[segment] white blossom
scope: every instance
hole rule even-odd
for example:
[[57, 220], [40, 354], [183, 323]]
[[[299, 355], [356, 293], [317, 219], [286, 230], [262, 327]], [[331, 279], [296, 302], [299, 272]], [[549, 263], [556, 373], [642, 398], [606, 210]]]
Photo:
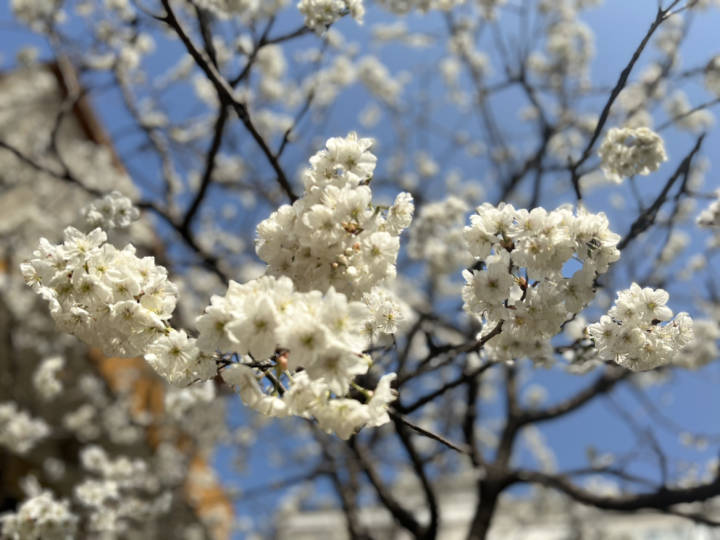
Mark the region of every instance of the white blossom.
[[351, 133], [345, 138], [332, 138], [327, 141], [326, 148], [309, 159], [312, 167], [304, 172], [305, 193], [292, 206], [284, 205], [258, 225], [256, 250], [259, 257], [268, 263], [270, 274], [289, 276], [299, 291], [317, 290], [325, 291], [332, 287], [354, 301], [374, 287], [395, 277], [395, 264], [399, 247], [399, 235], [410, 220], [412, 213], [411, 196], [404, 195], [385, 213], [372, 205], [372, 193], [368, 184], [375, 168], [376, 158], [370, 151], [371, 141]]
[[629, 289], [619, 291], [615, 304], [606, 315], [602, 316], [599, 322], [589, 325], [587, 330], [588, 334], [593, 340], [600, 358], [613, 361], [624, 367], [636, 371], [644, 371], [672, 363], [685, 347], [691, 344], [694, 338], [693, 322], [687, 313], [681, 312], [673, 319], [672, 310], [666, 306], [669, 296], [667, 292], [661, 289], [642, 288], [634, 282]]
[[43, 439], [50, 434], [50, 428], [45, 421], [39, 418], [33, 418], [25, 411], [19, 410], [16, 402], [5, 402], [0, 404], [0, 445], [17, 454], [25, 454], [29, 451]]
[[714, 124], [714, 115], [707, 109], [702, 109], [695, 110], [690, 103], [686, 94], [682, 90], [677, 90], [665, 101], [664, 105], [668, 115], [675, 125], [682, 129], [694, 132], [700, 132], [705, 131]]
[[139, 218], [139, 210], [132, 203], [130, 199], [117, 191], [114, 191], [104, 197], [94, 201], [85, 206], [81, 211], [87, 222], [92, 227], [99, 227], [106, 230], [118, 228], [127, 228], [131, 223]]
[[43, 238], [31, 259], [20, 266], [27, 283], [48, 302], [51, 314], [60, 329], [74, 335], [89, 344], [101, 348], [107, 355], [134, 356], [143, 354], [147, 346], [164, 333], [166, 325], [174, 310], [177, 297], [177, 288], [167, 277], [166, 269], [156, 265], [152, 257], [137, 258], [132, 244], [120, 250], [105, 242], [106, 234], [99, 227], [86, 235], [69, 226], [65, 231], [65, 242], [54, 246]]
[[609, 130], [598, 152], [602, 160], [602, 168], [607, 178], [621, 184], [623, 178], [639, 175], [648, 175], [658, 169], [662, 163], [668, 159], [664, 146], [662, 138], [647, 127], [638, 128], [613, 128]]
[[363, 296], [362, 300], [369, 309], [370, 317], [366, 323], [366, 329], [368, 336], [373, 337], [378, 333], [389, 334], [394, 334], [398, 329], [398, 325], [403, 321], [404, 317], [399, 300], [391, 291], [380, 287], [376, 287], [371, 291]]
[[74, 489], [74, 497], [86, 512], [88, 528], [96, 535], [108, 534], [117, 537], [127, 535], [132, 523], [157, 518], [168, 512], [173, 495], [168, 491], [164, 491], [159, 479], [150, 469], [146, 460], [121, 455], [112, 457], [100, 446], [91, 445], [83, 448], [80, 453], [80, 461], [87, 476]]
[[705, 69], [705, 76], [704, 81], [706, 89], [710, 92], [720, 97], [720, 55], [716, 55], [709, 62]]
[[[219, 342], [214, 338], [205, 339], [203, 333], [214, 332], [217, 325], [211, 321], [221, 320], [227, 339], [223, 343], [229, 345], [222, 353], [232, 353], [243, 360], [223, 368], [221, 374], [226, 383], [234, 387], [246, 405], [265, 415], [282, 416], [289, 414], [315, 417], [323, 428], [346, 438], [358, 428], [370, 421], [384, 418], [381, 414], [369, 415], [366, 405], [344, 397], [349, 391], [355, 377], [367, 373], [371, 359], [364, 353], [372, 333], [365, 330], [368, 323], [373, 328], [383, 323], [386, 330], [393, 329], [399, 316], [391, 310], [383, 322], [371, 323], [371, 311], [363, 302], [351, 301], [331, 287], [323, 296], [319, 291], [295, 292], [291, 279], [266, 276], [242, 285], [231, 281], [225, 298], [214, 296], [208, 309], [197, 321], [200, 332], [198, 343], [210, 346]], [[353, 421], [339, 426], [340, 419], [352, 411], [358, 412]], [[369, 304], [387, 302], [378, 297]], [[276, 376], [268, 376], [271, 368]], [[220, 308], [225, 311], [221, 316], [218, 312]]]
[[188, 387], [180, 388], [169, 388], [164, 397], [165, 410], [175, 419], [180, 420], [184, 418], [190, 410], [197, 406], [202, 406], [213, 401], [216, 397], [215, 383], [211, 379], [201, 384], [194, 384]]
[[297, 5], [298, 10], [305, 16], [305, 25], [319, 33], [325, 30], [332, 24], [343, 16], [344, 14], [349, 13], [357, 22], [362, 23], [365, 11], [364, 9], [363, 0], [300, 0]]
[[62, 21], [64, 15], [61, 9], [64, 0], [11, 0], [10, 4], [14, 15], [23, 22], [36, 29], [42, 29], [45, 25]]
[[[616, 248], [620, 236], [611, 232], [605, 214], [591, 214], [581, 207], [574, 215], [568, 206], [550, 212], [540, 207], [527, 212], [502, 203], [498, 208], [486, 203], [477, 209], [464, 233], [470, 253], [479, 262], [474, 269], [462, 272], [466, 283], [462, 293], [465, 310], [484, 322], [482, 336], [502, 324], [500, 335], [487, 343], [486, 348], [490, 357], [499, 360], [510, 360], [527, 356], [539, 363], [549, 363], [553, 357], [550, 339], [561, 331], [562, 325], [583, 309], [594, 298], [594, 282], [596, 275], [607, 272], [609, 264], [619, 259], [619, 252]], [[564, 266], [573, 257], [583, 265], [568, 278], [563, 273]]]
[[695, 319], [693, 322], [693, 329], [694, 339], [680, 353], [675, 356], [673, 364], [689, 369], [697, 369], [717, 359], [720, 353], [718, 346], [718, 340], [720, 340], [720, 327], [716, 321], [711, 319]]
[[710, 203], [710, 205], [699, 214], [696, 221], [699, 226], [706, 228], [715, 228], [720, 227], [720, 189], [714, 194], [718, 197]]
[[357, 75], [359, 79], [371, 93], [386, 103], [392, 105], [397, 105], [403, 89], [403, 79], [399, 76], [394, 78], [386, 67], [377, 57], [368, 55], [358, 60], [357, 67]]
[[[380, 0], [382, 5], [391, 11], [398, 14], [405, 14], [414, 10], [424, 13], [430, 10], [438, 10], [447, 11], [456, 5], [466, 4], [466, 0]], [[484, 4], [494, 3], [494, 0], [483, 0]], [[498, 5], [506, 0], [497, 0]]]
[[195, 339], [188, 337], [184, 330], [171, 329], [168, 334], [159, 338], [148, 346], [145, 359], [162, 377], [175, 386], [186, 386], [196, 381], [206, 380], [216, 375], [215, 361], [209, 356], [201, 354]]
[[431, 273], [435, 275], [441, 275], [455, 272], [458, 267], [470, 264], [471, 260], [463, 233], [465, 215], [469, 208], [463, 200], [455, 196], [450, 196], [444, 200], [423, 205], [410, 230], [407, 251], [411, 258], [427, 261]]
[[37, 392], [41, 395], [43, 399], [48, 400], [52, 399], [58, 395], [62, 390], [63, 386], [57, 376], [59, 371], [63, 369], [65, 362], [61, 356], [53, 356], [43, 360], [33, 376], [33, 384]]
[[55, 499], [50, 491], [44, 491], [24, 501], [19, 507], [17, 512], [0, 516], [2, 537], [12, 540], [68, 540], [75, 538], [79, 519], [71, 510], [68, 501]]

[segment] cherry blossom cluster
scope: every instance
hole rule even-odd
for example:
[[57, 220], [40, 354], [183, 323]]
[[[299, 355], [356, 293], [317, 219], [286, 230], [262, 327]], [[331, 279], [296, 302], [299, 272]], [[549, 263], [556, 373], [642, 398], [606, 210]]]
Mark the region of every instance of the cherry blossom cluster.
[[377, 285], [394, 278], [396, 274], [395, 264], [399, 247], [399, 235], [411, 222], [413, 210], [412, 197], [407, 193], [400, 193], [391, 207], [385, 211], [372, 204], [372, 193], [369, 186], [377, 159], [369, 150], [373, 141], [350, 133], [346, 138], [329, 138], [324, 149], [310, 159], [311, 168], [304, 172], [304, 195], [291, 205], [284, 205], [258, 225], [256, 250], [259, 257], [269, 265], [269, 274], [290, 276], [298, 291], [316, 290], [325, 291], [332, 287], [352, 300], [358, 299]]
[[56, 397], [62, 390], [63, 386], [58, 377], [58, 373], [62, 370], [65, 364], [64, 358], [60, 356], [55, 356], [44, 359], [35, 372], [33, 376], [33, 385], [35, 389], [44, 400], [50, 400]]
[[81, 211], [87, 223], [92, 227], [99, 227], [106, 230], [118, 228], [126, 228], [139, 218], [139, 210], [133, 205], [131, 200], [117, 191], [114, 191], [109, 194], [86, 205]]
[[30, 450], [42, 439], [48, 436], [50, 432], [50, 428], [42, 419], [36, 418], [32, 418], [27, 412], [19, 410], [15, 402], [11, 402], [0, 403], [0, 445], [17, 454], [25, 454]]
[[62, 500], [56, 500], [49, 491], [44, 491], [22, 502], [16, 513], [11, 513], [0, 516], [0, 537], [12, 540], [65, 540], [76, 537], [77, 528], [79, 519], [70, 509], [69, 502]]
[[145, 359], [153, 368], [156, 372], [174, 386], [183, 387], [195, 382], [208, 380], [217, 374], [216, 364], [212, 354], [201, 353], [195, 338], [189, 337], [185, 331], [168, 328], [165, 333], [148, 345]]
[[306, 371], [297, 372], [292, 377], [292, 386], [280, 396], [270, 395], [261, 387], [256, 372], [244, 364], [234, 364], [222, 372], [224, 381], [236, 388], [245, 404], [269, 416], [281, 417], [292, 415], [316, 418], [319, 428], [329, 433], [334, 433], [342, 439], [347, 439], [363, 427], [380, 426], [390, 421], [387, 409], [389, 403], [395, 400], [396, 394], [390, 385], [397, 375], [393, 373], [384, 375], [378, 383], [374, 391], [365, 391], [366, 403], [362, 403], [356, 399], [333, 396], [332, 391], [323, 379], [312, 379]]
[[127, 534], [129, 530], [129, 522], [133, 520], [143, 521], [167, 513], [171, 503], [171, 494], [163, 490], [157, 479], [148, 469], [148, 464], [141, 459], [131, 459], [123, 455], [112, 460], [100, 446], [88, 446], [81, 451], [80, 458], [84, 470], [91, 475], [75, 487], [74, 492], [75, 499], [87, 510], [87, 527], [95, 533]]
[[677, 90], [667, 98], [664, 104], [664, 108], [676, 127], [692, 132], [698, 133], [706, 130], [712, 126], [714, 122], [714, 116], [708, 109], [695, 109], [691, 103], [686, 93], [681, 90]]
[[189, 411], [198, 406], [207, 408], [207, 404], [213, 402], [216, 397], [216, 389], [214, 381], [206, 381], [203, 383], [181, 388], [172, 387], [167, 389], [164, 399], [164, 403], [165, 409], [170, 416], [177, 420], [187, 419]]
[[598, 152], [602, 162], [602, 168], [607, 178], [617, 183], [621, 183], [624, 178], [639, 175], [648, 175], [658, 169], [662, 163], [668, 159], [662, 138], [650, 129], [646, 127], [632, 128], [613, 128], [609, 130]]
[[553, 20], [546, 29], [547, 34], [546, 55], [540, 52], [534, 52], [529, 59], [529, 64], [532, 70], [542, 76], [548, 77], [550, 83], [554, 86], [559, 86], [567, 75], [586, 80], [589, 66], [594, 54], [594, 37], [590, 28], [579, 20], [572, 18], [568, 18], [561, 14], [557, 20]]
[[[384, 210], [371, 206], [370, 182], [376, 159], [368, 150], [371, 142], [351, 134], [346, 139], [329, 139], [327, 149], [315, 155], [305, 176], [305, 195], [292, 206], [285, 206], [259, 226], [258, 252], [269, 257], [271, 274], [241, 285], [232, 280], [224, 297], [214, 296], [204, 314], [197, 318], [198, 339], [168, 325], [177, 299], [177, 289], [151, 257], [138, 258], [131, 244], [120, 251], [106, 242], [106, 233], [98, 228], [86, 234], [68, 226], [63, 244], [54, 245], [42, 238], [31, 260], [20, 265], [26, 282], [50, 304], [50, 312], [59, 328], [112, 356], [144, 356], [150, 365], [173, 386], [184, 387], [216, 376], [219, 364], [248, 404], [267, 414], [314, 416], [323, 428], [346, 436], [363, 425], [378, 425], [388, 420], [386, 406], [393, 398], [388, 375], [372, 396], [370, 390], [354, 387], [353, 378], [368, 372], [372, 359], [364, 352], [376, 335], [394, 332], [402, 315], [393, 295], [380, 285], [394, 275], [400, 232], [409, 225], [414, 207], [409, 194], [399, 194], [394, 205]], [[54, 360], [38, 372], [36, 387], [49, 399], [62, 387], [55, 376], [63, 363]], [[62, 420], [65, 426], [87, 440], [94, 436], [84, 432], [94, 411], [82, 407]], [[238, 384], [240, 372], [257, 377], [255, 384]], [[352, 389], [366, 393], [364, 402], [346, 397]], [[273, 266], [272, 252], [280, 252], [286, 263]], [[287, 228], [280, 217], [289, 212], [294, 216]], [[120, 199], [114, 194], [106, 200], [113, 209]], [[313, 271], [308, 273], [301, 265], [311, 259]], [[334, 282], [344, 286], [348, 294], [335, 290]]]
[[427, 261], [433, 275], [438, 275], [454, 272], [462, 265], [470, 264], [472, 260], [468, 253], [467, 247], [463, 232], [463, 226], [465, 222], [465, 214], [469, 209], [467, 203], [458, 197], [451, 194], [446, 200], [423, 205], [410, 230], [408, 245], [408, 253], [411, 258]]
[[43, 238], [31, 259], [20, 266], [26, 282], [48, 302], [51, 315], [61, 330], [74, 335], [92, 346], [99, 347], [107, 356], [140, 356], [154, 340], [167, 332], [167, 322], [171, 316], [177, 300], [177, 288], [168, 280], [165, 268], [156, 264], [153, 257], [137, 258], [133, 245], [129, 245], [120, 251], [106, 241], [106, 233], [98, 228], [85, 235], [71, 226], [64, 230], [64, 242], [55, 246]]
[[716, 320], [712, 319], [693, 319], [693, 326], [694, 340], [679, 353], [675, 357], [674, 364], [688, 369], [698, 369], [717, 359], [720, 354], [718, 347], [718, 341], [720, 338], [720, 326]]
[[719, 197], [711, 202], [709, 206], [700, 213], [697, 219], [697, 224], [702, 227], [709, 228], [715, 228], [720, 227], [720, 190], [715, 194]]
[[257, 11], [259, 8], [260, 0], [198, 0], [197, 4], [202, 7], [213, 11], [221, 15], [232, 15], [241, 14], [249, 12], [251, 13]]
[[354, 429], [366, 424], [377, 425], [387, 420], [385, 408], [391, 397], [389, 388], [375, 394], [374, 400], [365, 404], [353, 399], [344, 399], [356, 376], [367, 373], [371, 363], [370, 357], [363, 352], [370, 343], [366, 325], [371, 313], [363, 302], [351, 301], [331, 287], [324, 295], [319, 291], [297, 292], [289, 278], [265, 276], [242, 285], [231, 280], [225, 297], [213, 296], [210, 304], [196, 322], [199, 332], [198, 345], [203, 352], [229, 354], [241, 360], [227, 366], [221, 373], [225, 381], [236, 388], [245, 404], [266, 415], [283, 416], [290, 414], [316, 417], [323, 428], [347, 437]]
[[717, 0], [696, 0], [696, 1], [688, 3], [688, 8], [693, 9], [699, 11], [704, 11], [710, 8], [715, 7], [720, 7], [720, 2]]
[[44, 25], [63, 20], [64, 16], [61, 10], [63, 0], [11, 0], [10, 4], [14, 15], [22, 22], [40, 30]]
[[405, 319], [402, 308], [402, 303], [396, 294], [392, 291], [383, 287], [375, 287], [370, 292], [363, 294], [362, 301], [369, 310], [369, 317], [365, 323], [365, 333], [372, 341], [383, 336], [396, 333], [399, 323]]
[[[560, 331], [563, 323], [582, 310], [594, 297], [594, 281], [597, 275], [607, 272], [609, 265], [620, 258], [616, 246], [620, 237], [609, 230], [608, 221], [604, 213], [592, 214], [581, 208], [575, 213], [568, 207], [562, 207], [550, 212], [542, 208], [516, 210], [513, 206], [502, 203], [496, 207], [486, 202], [477, 209], [464, 233], [470, 252], [477, 262], [473, 269], [462, 272], [466, 282], [462, 294], [465, 310], [483, 322], [483, 333], [487, 333], [502, 324], [500, 334], [485, 346], [491, 357], [500, 361], [528, 357], [537, 362], [547, 362], [553, 357], [550, 339]], [[563, 267], [572, 258], [582, 266], [569, 277], [563, 276]]]
[[[415, 10], [424, 13], [430, 10], [435, 10], [448, 11], [458, 5], [469, 3], [467, 0], [380, 0], [381, 4], [391, 11], [398, 14], [405, 14]], [[483, 14], [491, 20], [494, 16], [494, 9], [507, 1], [505, 0], [480, 0], [476, 2], [481, 9]]]
[[319, 33], [324, 31], [332, 24], [343, 16], [348, 13], [358, 22], [362, 23], [365, 11], [363, 3], [363, 0], [300, 0], [297, 5], [298, 9], [305, 18], [305, 25]]
[[706, 89], [710, 92], [719, 96], [720, 96], [720, 55], [716, 55], [709, 62], [705, 69], [705, 76], [704, 81]]
[[371, 93], [380, 100], [392, 106], [398, 105], [406, 79], [400, 74], [394, 78], [386, 66], [375, 56], [367, 55], [358, 60], [357, 65], [357, 76], [359, 80], [367, 89]]
[[335, 393], [345, 393], [353, 376], [367, 371], [369, 360], [361, 354], [368, 343], [363, 327], [369, 313], [362, 302], [347, 301], [346, 296], [331, 289], [324, 295], [318, 291], [304, 293], [295, 291], [291, 279], [265, 276], [242, 285], [231, 280], [225, 296], [213, 296], [210, 304], [196, 322], [199, 332], [197, 344], [203, 352], [212, 353], [216, 351], [244, 356], [249, 354], [255, 362], [261, 362], [273, 357], [279, 349], [290, 351], [283, 355], [283, 362], [293, 371], [301, 367], [315, 377], [325, 376], [331, 378]]
[[589, 83], [589, 67], [595, 51], [594, 42], [594, 35], [591, 29], [579, 19], [577, 12], [585, 7], [585, 2], [579, 1], [549, 0], [539, 2], [538, 8], [545, 18], [545, 51], [531, 51], [528, 61], [528, 67], [536, 74], [546, 80], [552, 88], [559, 89], [571, 81], [585, 88]]
[[603, 359], [613, 361], [633, 371], [644, 371], [672, 363], [683, 348], [691, 344], [694, 338], [693, 321], [687, 313], [681, 311], [673, 320], [673, 312], [666, 304], [669, 298], [668, 293], [661, 289], [642, 288], [634, 282], [629, 289], [619, 291], [614, 306], [598, 322], [588, 326], [587, 331], [594, 342], [599, 356]]

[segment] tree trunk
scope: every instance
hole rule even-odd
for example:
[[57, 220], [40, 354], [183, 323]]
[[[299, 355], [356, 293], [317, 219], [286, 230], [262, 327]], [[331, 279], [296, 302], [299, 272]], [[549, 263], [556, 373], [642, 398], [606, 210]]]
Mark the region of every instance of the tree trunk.
[[488, 534], [501, 490], [494, 485], [489, 485], [487, 481], [479, 481], [478, 492], [479, 498], [477, 507], [467, 536], [468, 540], [485, 540]]

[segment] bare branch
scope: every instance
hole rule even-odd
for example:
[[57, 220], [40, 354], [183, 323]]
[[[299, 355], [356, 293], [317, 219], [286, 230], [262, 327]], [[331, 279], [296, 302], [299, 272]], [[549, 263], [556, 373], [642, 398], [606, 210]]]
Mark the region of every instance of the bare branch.
[[166, 11], [166, 15], [163, 19], [176, 33], [187, 50], [215, 88], [221, 103], [231, 106], [258, 146], [277, 175], [277, 181], [290, 200], [293, 203], [297, 198], [286, 175], [272, 151], [253, 123], [251, 119], [246, 105], [235, 99], [233, 89], [213, 65], [211, 61], [204, 52], [198, 49], [177, 18], [168, 0], [162, 0], [162, 4]]

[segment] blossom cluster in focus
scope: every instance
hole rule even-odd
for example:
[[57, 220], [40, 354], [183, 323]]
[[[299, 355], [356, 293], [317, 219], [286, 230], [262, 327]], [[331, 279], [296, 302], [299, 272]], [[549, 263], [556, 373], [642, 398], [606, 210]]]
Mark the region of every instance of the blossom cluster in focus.
[[98, 347], [107, 355], [130, 357], [142, 355], [148, 346], [166, 331], [166, 325], [174, 310], [177, 299], [177, 287], [168, 280], [165, 267], [156, 265], [153, 257], [137, 258], [133, 245], [129, 245], [120, 250], [107, 243], [107, 234], [98, 228], [86, 234], [72, 227], [67, 227], [63, 244], [54, 245], [43, 238], [30, 260], [20, 266], [27, 283], [48, 302], [51, 315], [61, 330], [74, 335], [92, 346]]
[[[539, 363], [549, 363], [554, 355], [549, 339], [560, 332], [562, 324], [583, 309], [594, 298], [594, 281], [597, 275], [607, 272], [609, 265], [620, 258], [616, 246], [620, 237], [609, 230], [608, 220], [604, 214], [592, 214], [581, 208], [575, 214], [568, 206], [549, 212], [542, 208], [516, 210], [512, 205], [501, 204], [498, 208], [486, 203], [478, 208], [465, 232], [470, 251], [477, 262], [473, 270], [463, 271], [466, 284], [462, 292], [465, 310], [480, 319], [486, 333], [502, 323], [501, 335], [486, 344], [491, 357], [500, 361], [528, 357]], [[563, 275], [563, 267], [573, 257], [582, 265], [569, 278]]]
[[395, 264], [400, 244], [399, 235], [410, 224], [413, 212], [412, 197], [406, 193], [399, 194], [391, 207], [385, 211], [372, 204], [372, 192], [369, 186], [377, 159], [370, 151], [372, 140], [358, 137], [351, 132], [346, 138], [332, 138], [327, 141], [326, 148], [310, 158], [311, 169], [306, 170], [303, 178], [305, 189], [304, 195], [291, 205], [283, 205], [268, 218], [258, 225], [257, 255], [269, 265], [269, 274], [289, 276], [299, 291], [317, 290], [326, 291], [331, 286], [351, 299], [358, 299], [374, 287], [394, 278], [396, 274]]
[[671, 363], [682, 349], [692, 343], [694, 338], [692, 320], [686, 312], [680, 312], [673, 320], [673, 312], [666, 304], [669, 298], [668, 293], [661, 289], [641, 288], [637, 283], [633, 283], [630, 288], [619, 292], [614, 306], [596, 323], [589, 325], [587, 332], [594, 342], [600, 357], [636, 371], [648, 370]]

